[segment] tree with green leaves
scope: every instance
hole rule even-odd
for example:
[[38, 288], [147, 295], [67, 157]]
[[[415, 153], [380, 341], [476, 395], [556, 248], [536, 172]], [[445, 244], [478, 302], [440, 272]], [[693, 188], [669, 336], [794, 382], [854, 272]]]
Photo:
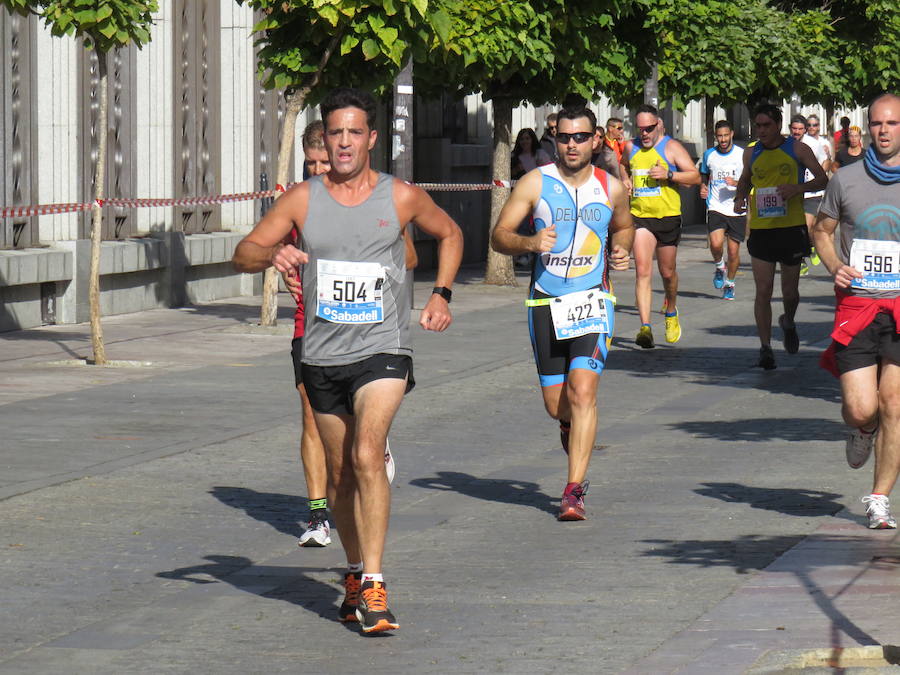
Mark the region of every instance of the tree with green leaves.
[[102, 225], [102, 206], [106, 166], [108, 113], [107, 70], [107, 56], [110, 51], [132, 44], [139, 48], [151, 40], [150, 29], [153, 21], [152, 15], [158, 8], [156, 0], [0, 0], [0, 5], [24, 15], [33, 14], [42, 18], [55, 37], [70, 36], [82, 39], [84, 47], [95, 50], [98, 58], [99, 94], [98, 136], [99, 140], [98, 154], [93, 183], [93, 200], [91, 226], [91, 253], [89, 279], [89, 295], [91, 336], [94, 364], [103, 365], [107, 363], [102, 331], [100, 307], [100, 260]]
[[[573, 3], [562, 0], [533, 0], [529, 2], [507, 2], [503, 0], [479, 0], [465, 3], [444, 2], [441, 14], [449, 20], [442, 24], [446, 49], [429, 51], [425, 63], [416, 64], [415, 76], [418, 92], [433, 95], [449, 89], [458, 95], [480, 92], [493, 106], [493, 178], [508, 181], [510, 174], [510, 137], [513, 107], [524, 101], [536, 105], [561, 102], [569, 93], [592, 99], [601, 92], [614, 99], [622, 100], [637, 96], [650, 67], [639, 53], [639, 37], [627, 21], [632, 15], [630, 2]], [[511, 258], [489, 250], [485, 283], [514, 286], [515, 278]], [[509, 189], [493, 189], [491, 204], [491, 229], [509, 194]]]
[[[280, 144], [276, 182], [285, 186], [289, 181], [289, 169], [298, 115], [305, 106], [316, 103], [335, 86], [360, 86], [380, 95], [387, 89], [408, 58], [415, 53], [421, 55], [440, 32], [434, 24], [434, 17], [428, 0], [403, 1], [399, 0], [237, 0], [263, 13], [265, 17], [254, 27], [259, 47], [259, 75], [265, 88], [284, 89], [286, 105]], [[278, 275], [271, 267], [265, 275], [260, 324], [275, 325], [277, 311], [276, 299]]]

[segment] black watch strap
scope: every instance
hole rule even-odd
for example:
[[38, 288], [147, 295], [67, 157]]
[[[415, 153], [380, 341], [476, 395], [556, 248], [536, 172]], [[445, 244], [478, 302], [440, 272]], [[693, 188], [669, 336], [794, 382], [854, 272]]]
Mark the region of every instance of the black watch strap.
[[450, 303], [452, 296], [452, 292], [449, 288], [441, 286], [433, 287], [433, 293], [439, 295], [443, 298], [449, 303]]

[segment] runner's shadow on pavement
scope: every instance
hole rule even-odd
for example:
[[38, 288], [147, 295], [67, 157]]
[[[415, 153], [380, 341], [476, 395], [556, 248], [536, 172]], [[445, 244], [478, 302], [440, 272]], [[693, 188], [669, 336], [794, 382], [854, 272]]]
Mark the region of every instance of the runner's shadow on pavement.
[[695, 438], [714, 439], [729, 442], [769, 442], [775, 440], [783, 440], [792, 442], [829, 441], [843, 440], [846, 436], [847, 428], [844, 424], [830, 420], [806, 418], [773, 418], [768, 417], [736, 420], [687, 421], [667, 424], [669, 428], [683, 431]]
[[[773, 572], [794, 574], [808, 595], [831, 622], [831, 648], [838, 649], [844, 646], [841, 633], [862, 645], [876, 645], [881, 644], [839, 609], [834, 602], [869, 568], [896, 569], [896, 565], [871, 556], [872, 538], [836, 535], [782, 536], [744, 535], [732, 540], [645, 540], [641, 542], [652, 546], [641, 556], [667, 558], [669, 563], [705, 568], [718, 567], [733, 567], [738, 574], [747, 574], [755, 570], [763, 570], [804, 539], [823, 553], [815, 558], [808, 554], [782, 560], [773, 565]], [[836, 592], [831, 587], [824, 589], [812, 578], [815, 570], [833, 566], [844, 566], [854, 563], [860, 571]]]
[[225, 505], [241, 510], [254, 519], [268, 524], [278, 531], [298, 539], [304, 530], [300, 523], [306, 523], [307, 511], [305, 496], [258, 492], [249, 488], [222, 486], [215, 486], [208, 492]]
[[[780, 488], [767, 488], [742, 485], [737, 483], [700, 483], [703, 487], [693, 490], [696, 494], [717, 499], [727, 503], [746, 504], [752, 508], [773, 511], [791, 516], [812, 517], [832, 516], [844, 510], [844, 505], [836, 501], [840, 494], [815, 490]], [[856, 518], [847, 513], [845, 517], [856, 522]]]
[[438, 471], [434, 477], [413, 479], [410, 484], [417, 487], [434, 490], [451, 491], [478, 499], [516, 505], [530, 506], [555, 516], [558, 512], [558, 500], [552, 498], [539, 490], [538, 484], [532, 482], [515, 480], [480, 478], [464, 473], [449, 471]]
[[[209, 563], [156, 573], [159, 578], [187, 581], [199, 585], [225, 583], [237, 589], [263, 597], [284, 601], [301, 607], [331, 621], [338, 621], [337, 607], [343, 596], [341, 591], [335, 586], [321, 582], [305, 573], [309, 571], [321, 572], [321, 568], [290, 567], [254, 564], [249, 558], [240, 556], [214, 555], [203, 556]], [[358, 624], [351, 624], [351, 628], [358, 631]]]

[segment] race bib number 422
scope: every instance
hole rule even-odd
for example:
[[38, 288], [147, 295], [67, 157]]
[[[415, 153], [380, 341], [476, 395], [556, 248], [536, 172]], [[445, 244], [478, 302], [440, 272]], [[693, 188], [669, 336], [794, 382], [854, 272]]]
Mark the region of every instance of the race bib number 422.
[[551, 314], [557, 339], [561, 340], [574, 338], [590, 333], [610, 333], [606, 299], [606, 294], [596, 289], [572, 293], [552, 299], [550, 303]]
[[776, 186], [756, 189], [756, 202], [758, 217], [763, 218], [771, 218], [785, 216], [787, 212], [783, 199], [777, 191]]
[[851, 247], [850, 260], [850, 265], [865, 276], [860, 279], [855, 279], [850, 283], [853, 288], [876, 290], [900, 290], [900, 242], [876, 240], [855, 239]]
[[384, 267], [377, 263], [336, 261], [320, 259], [317, 262], [317, 297], [316, 316], [333, 323], [350, 324], [360, 324], [381, 323], [384, 318], [382, 294], [385, 278]]

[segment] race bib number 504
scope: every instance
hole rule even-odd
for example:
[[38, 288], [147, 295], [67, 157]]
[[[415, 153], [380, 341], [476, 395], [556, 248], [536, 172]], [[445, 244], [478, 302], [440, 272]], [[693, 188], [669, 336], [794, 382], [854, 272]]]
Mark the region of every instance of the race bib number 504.
[[589, 333], [610, 333], [606, 300], [608, 295], [596, 289], [572, 293], [552, 299], [550, 303], [551, 314], [557, 339], [571, 339]]
[[349, 324], [358, 324], [381, 323], [384, 318], [382, 295], [385, 278], [384, 267], [377, 263], [336, 261], [320, 259], [317, 262], [317, 299], [316, 316], [334, 323]]
[[900, 242], [876, 240], [855, 239], [851, 247], [850, 260], [850, 265], [865, 276], [860, 279], [854, 279], [850, 285], [855, 288], [875, 290], [900, 290]]

